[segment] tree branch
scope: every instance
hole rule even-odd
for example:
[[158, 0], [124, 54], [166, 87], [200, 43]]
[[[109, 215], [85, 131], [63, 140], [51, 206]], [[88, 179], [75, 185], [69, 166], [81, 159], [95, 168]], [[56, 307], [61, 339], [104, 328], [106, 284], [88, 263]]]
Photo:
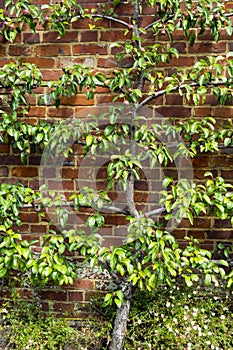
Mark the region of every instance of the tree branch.
[[[149, 217], [155, 215], [160, 214], [165, 211], [165, 208], [163, 207], [161, 208], [159, 208], [151, 211], [144, 214], [145, 217]], [[143, 216], [142, 214], [141, 217]]]
[[[152, 101], [152, 100], [157, 98], [161, 96], [167, 94], [166, 89], [164, 89], [154, 93], [146, 98], [138, 104], [137, 108], [137, 112], [145, 105]], [[197, 82], [191, 82], [193, 83], [188, 82], [185, 84], [178, 85], [173, 87], [175, 88], [170, 89], [168, 93], [174, 92], [178, 90], [179, 89], [184, 89], [184, 87], [188, 84], [192, 87], [200, 86], [201, 85]], [[226, 85], [226, 82], [222, 81], [211, 81], [204, 84], [202, 85], [205, 86], [209, 86], [209, 87], [213, 86]]]
[[[147, 30], [154, 26], [156, 24], [162, 21], [161, 17], [160, 19], [157, 20], [152, 22], [143, 28], [145, 30]], [[175, 16], [175, 14], [173, 15], [168, 16], [168, 18], [163, 22], [165, 23], [171, 19]]]
[[[134, 23], [134, 32], [136, 37], [138, 38], [140, 37], [140, 33], [138, 28], [139, 16], [139, 5], [138, 0], [136, 0], [134, 4], [134, 8], [133, 17], [132, 16]], [[139, 40], [135, 40], [135, 44], [138, 51], [139, 50], [140, 52], [141, 48], [141, 42]]]
[[100, 18], [109, 20], [123, 25], [124, 26], [128, 28], [129, 26], [130, 25], [126, 22], [122, 20], [115, 18], [111, 16], [104, 15], [98, 14], [92, 14], [91, 17], [94, 18]]
[[[126, 193], [126, 201], [128, 209], [129, 209], [130, 215], [136, 218], [139, 218], [140, 216], [138, 211], [136, 208], [134, 200], [134, 185], [135, 179], [132, 170], [129, 172], [127, 184]], [[135, 155], [135, 151], [134, 132], [134, 127], [133, 122], [136, 115], [136, 110], [134, 110], [131, 115], [130, 126], [130, 151], [131, 155]]]
[[[126, 215], [128, 215], [130, 214], [129, 210], [120, 208], [113, 206], [109, 206], [105, 205], [101, 208], [99, 209], [100, 213], [102, 210], [107, 210], [111, 211], [115, 213]], [[41, 203], [39, 202], [35, 202], [37, 203], [29, 204], [25, 204], [21, 207], [24, 208], [33, 208], [37, 211], [39, 211], [41, 208]], [[54, 207], [74, 207], [74, 204], [70, 203], [68, 203], [64, 202], [59, 205], [54, 205]], [[80, 208], [93, 208], [90, 206], [80, 206]]]

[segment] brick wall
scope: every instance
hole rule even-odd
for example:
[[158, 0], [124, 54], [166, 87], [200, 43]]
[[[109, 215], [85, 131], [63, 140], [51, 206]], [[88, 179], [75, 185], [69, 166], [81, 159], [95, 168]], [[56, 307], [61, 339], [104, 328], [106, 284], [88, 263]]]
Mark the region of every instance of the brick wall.
[[[98, 25], [107, 28], [90, 30], [88, 26], [88, 21], [76, 22], [69, 26], [65, 36], [57, 40], [57, 33], [45, 31], [42, 27], [38, 27], [35, 35], [25, 26], [24, 32], [18, 34], [14, 43], [6, 43], [1, 37], [0, 56], [0, 66], [17, 59], [21, 62], [35, 63], [42, 73], [44, 81], [57, 80], [62, 73], [62, 68], [76, 63], [88, 65], [92, 69], [100, 68], [105, 72], [115, 66], [114, 53], [118, 50], [110, 44], [117, 41], [121, 42], [125, 40], [124, 29], [118, 24], [114, 24], [104, 20], [99, 21]], [[78, 181], [93, 186], [92, 178], [87, 176], [83, 166], [81, 176], [79, 170], [79, 163], [82, 152], [79, 145], [74, 145], [74, 155], [64, 162], [62, 169], [58, 168], [55, 160], [49, 160], [45, 166], [41, 167], [41, 155], [36, 153], [31, 154], [26, 164], [22, 165], [19, 154], [15, 153], [8, 145], [0, 144], [0, 182], [14, 183], [19, 180], [25, 184], [37, 190], [41, 181], [47, 183], [50, 189], [60, 189], [61, 183], [64, 192], [67, 197], [78, 190]], [[35, 125], [41, 118], [51, 122], [83, 115], [94, 106], [112, 102], [112, 97], [106, 89], [98, 88], [95, 97], [88, 101], [82, 92], [70, 98], [64, 97], [61, 101], [61, 105], [58, 110], [53, 106], [38, 106], [38, 99], [41, 94], [46, 93], [46, 87], [40, 87], [34, 91], [35, 95], [30, 97], [31, 107], [26, 120]], [[58, 312], [78, 313], [77, 305], [81, 301], [88, 301], [95, 289], [104, 290], [108, 281], [104, 281], [95, 273], [88, 273], [75, 282], [74, 286], [65, 287], [60, 290], [56, 290], [52, 287], [45, 289], [41, 294], [45, 310], [52, 304], [52, 309]], [[229, 106], [223, 107], [218, 104], [212, 95], [208, 95], [205, 105], [195, 107], [184, 98], [174, 93], [163, 97], [150, 104], [150, 108], [155, 111], [166, 120], [171, 117], [177, 119], [195, 116], [199, 118], [209, 115], [216, 117], [220, 120], [226, 120], [233, 117], [233, 108]], [[214, 43], [210, 35], [206, 32], [192, 47], [185, 39], [181, 30], [174, 34], [174, 42], [173, 46], [181, 52], [179, 59], [173, 59], [167, 68], [170, 73], [180, 67], [192, 65], [199, 58], [212, 53], [221, 55], [233, 50], [232, 37], [227, 37], [223, 31], [220, 42]], [[177, 237], [181, 239], [188, 233], [201, 240], [202, 244], [212, 250], [216, 247], [216, 242], [223, 241], [231, 241], [233, 237], [233, 231], [229, 220], [223, 221], [210, 217], [202, 217], [195, 220], [192, 228], [185, 219], [174, 231]], [[143, 210], [151, 209], [153, 204], [158, 201], [161, 182], [165, 175], [177, 176], [176, 164], [172, 164], [166, 169], [160, 168], [150, 171], [146, 163], [141, 181], [136, 181], [135, 199], [139, 208]], [[203, 154], [193, 159], [191, 169], [196, 179], [202, 181], [204, 172], [210, 169], [216, 176], [220, 175], [232, 183], [233, 165], [233, 153], [231, 148], [223, 148], [219, 154]], [[41, 240], [42, 235], [49, 229], [45, 217], [43, 220], [33, 208], [24, 208], [20, 215], [23, 222], [22, 226], [17, 228], [24, 238]], [[123, 215], [106, 215], [106, 224], [103, 230], [107, 245], [120, 243], [125, 234], [125, 219]], [[96, 188], [105, 188], [106, 183], [102, 179], [106, 173], [107, 157], [106, 162], [102, 162], [98, 169]], [[120, 17], [128, 21], [133, 9], [128, 3], [124, 3], [115, 10]], [[85, 216], [86, 212], [81, 212], [79, 216], [71, 210], [71, 215], [67, 227], [76, 227]], [[109, 1], [83, 1], [78, 2], [87, 8], [99, 7], [99, 3], [104, 3]], [[123, 204], [123, 193], [115, 189], [111, 194], [112, 199]], [[8, 94], [0, 89], [0, 101], [3, 108], [7, 108]], [[150, 13], [145, 6], [145, 15], [142, 20], [144, 25], [150, 21]], [[160, 34], [158, 41], [166, 45], [168, 37]], [[180, 168], [181, 173], [187, 175], [187, 167], [184, 163]], [[48, 1], [41, 0], [36, 2], [37, 6]], [[54, 228], [58, 227], [55, 221]], [[161, 64], [161, 70], [165, 68]]]

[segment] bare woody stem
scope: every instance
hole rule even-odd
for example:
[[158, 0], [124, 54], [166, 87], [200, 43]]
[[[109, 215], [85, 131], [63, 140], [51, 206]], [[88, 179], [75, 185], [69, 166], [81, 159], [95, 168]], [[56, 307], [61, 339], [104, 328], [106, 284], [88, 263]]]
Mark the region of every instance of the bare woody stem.
[[[126, 200], [127, 208], [129, 211], [130, 215], [136, 218], [139, 218], [140, 216], [138, 211], [136, 208], [134, 200], [134, 184], [135, 180], [134, 175], [132, 171], [129, 171], [127, 184], [126, 193]], [[135, 151], [134, 132], [134, 127], [133, 122], [136, 115], [136, 110], [133, 110], [132, 112], [130, 124], [131, 133], [130, 136], [130, 151], [131, 155], [135, 156]]]

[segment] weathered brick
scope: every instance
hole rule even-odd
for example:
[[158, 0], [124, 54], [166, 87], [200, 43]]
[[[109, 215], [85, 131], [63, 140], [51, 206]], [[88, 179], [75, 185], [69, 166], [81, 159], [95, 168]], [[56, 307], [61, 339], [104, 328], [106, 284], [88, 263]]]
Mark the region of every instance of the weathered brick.
[[52, 45], [42, 45], [35, 48], [35, 52], [36, 56], [45, 56], [52, 57], [60, 55], [70, 55], [71, 53], [71, 49], [70, 45], [66, 44], [58, 44], [54, 45], [50, 44]]
[[9, 47], [8, 54], [11, 56], [31, 56], [32, 54], [32, 48], [29, 46], [16, 45], [12, 45]]
[[53, 304], [53, 310], [57, 312], [60, 312], [65, 313], [69, 312], [69, 313], [74, 311], [74, 303], [67, 303], [61, 302], [59, 303], [57, 302]]
[[26, 44], [27, 43], [33, 44], [40, 43], [40, 38], [38, 33], [34, 34], [35, 33], [24, 33], [23, 36], [23, 40]]

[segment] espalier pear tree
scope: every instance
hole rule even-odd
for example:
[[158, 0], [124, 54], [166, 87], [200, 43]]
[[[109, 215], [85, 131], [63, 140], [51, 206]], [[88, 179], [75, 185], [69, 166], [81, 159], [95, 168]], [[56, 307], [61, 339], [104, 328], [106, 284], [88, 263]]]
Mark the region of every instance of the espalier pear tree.
[[[217, 56], [196, 57], [194, 65], [177, 69], [167, 69], [171, 61], [180, 57], [180, 52], [172, 43], [177, 30], [190, 45], [194, 45], [197, 39], [207, 31], [212, 35], [213, 43], [221, 40], [221, 32], [232, 36], [231, 12], [226, 1], [199, 0], [195, 1], [160, 0], [132, 1], [127, 2], [132, 10], [131, 16], [117, 16], [123, 4], [122, 0], [115, 0], [106, 6], [94, 7], [90, 12], [73, 0], [60, 0], [51, 5], [43, 5], [40, 10], [28, 1], [6, 1], [6, 11], [2, 10], [0, 16], [3, 23], [1, 33], [8, 41], [14, 41], [16, 34], [22, 30], [25, 21], [34, 32], [38, 22], [47, 30], [56, 30], [62, 37], [70, 23], [87, 21], [90, 29], [99, 29], [99, 20], [103, 19], [124, 28], [125, 40], [111, 44], [115, 51], [114, 65], [107, 73], [98, 68], [93, 69], [77, 64], [66, 68], [58, 81], [50, 82], [48, 93], [41, 98], [40, 103], [53, 104], [59, 109], [61, 97], [75, 95], [83, 91], [88, 99], [92, 99], [100, 86], [113, 95], [113, 104], [99, 115], [92, 115], [85, 119], [75, 119], [68, 128], [66, 122], [51, 124], [44, 121], [34, 127], [17, 118], [19, 111], [27, 116], [27, 94], [31, 94], [34, 88], [46, 85], [39, 70], [32, 64], [9, 63], [0, 70], [0, 86], [11, 89], [11, 111], [2, 111], [1, 132], [1, 141], [11, 143], [21, 154], [21, 158], [24, 163], [35, 145], [51, 156], [61, 154], [68, 156], [72, 150], [67, 147], [68, 140], [72, 139], [83, 146], [83, 157], [88, 154], [97, 155], [111, 153], [107, 164], [106, 189], [96, 190], [87, 186], [80, 188], [78, 193], [74, 193], [69, 200], [77, 211], [81, 207], [88, 207], [93, 209], [85, 224], [90, 232], [66, 229], [67, 212], [62, 205], [62, 198], [56, 197], [57, 209], [61, 203], [59, 214], [64, 230], [57, 234], [53, 232], [46, 237], [41, 257], [34, 258], [24, 241], [20, 251], [26, 260], [22, 268], [30, 270], [32, 282], [54, 280], [60, 284], [73, 282], [76, 265], [65, 258], [65, 251], [75, 251], [84, 256], [91, 268], [97, 268], [108, 272], [114, 287], [105, 296], [105, 305], [116, 303], [116, 315], [109, 350], [123, 350], [131, 301], [138, 289], [151, 291], [161, 283], [171, 286], [178, 277], [184, 279], [189, 287], [202, 276], [206, 284], [217, 283], [217, 275], [226, 280], [229, 287], [232, 283], [232, 274], [223, 269], [229, 264], [224, 260], [214, 260], [210, 251], [200, 248], [196, 240], [188, 237], [184, 248], [180, 247], [166, 222], [188, 219], [192, 225], [194, 218], [204, 214], [212, 215], [221, 219], [231, 218], [233, 223], [233, 186], [220, 177], [215, 178], [209, 171], [201, 183], [196, 183], [192, 179], [165, 177], [162, 184], [163, 188], [160, 198], [148, 212], [140, 211], [135, 202], [135, 182], [141, 179], [145, 162], [153, 169], [159, 166], [165, 167], [178, 159], [194, 157], [201, 153], [218, 152], [220, 145], [231, 146], [233, 142], [232, 123], [217, 126], [215, 118], [207, 116], [199, 119], [191, 117], [178, 121], [164, 121], [153, 112], [153, 105], [158, 105], [161, 97], [175, 93], [186, 98], [186, 102], [198, 106], [204, 103], [207, 95], [211, 94], [222, 104], [231, 102], [233, 95], [233, 53]], [[107, 247], [101, 242], [101, 231], [104, 227], [106, 211], [125, 215], [128, 223], [122, 245]], [[110, 201], [111, 192], [117, 185], [125, 194], [125, 206], [120, 208]], [[53, 198], [43, 198], [43, 188], [37, 196], [45, 206], [54, 205]], [[150, 9], [147, 24], [143, 26], [143, 11], [146, 7]], [[28, 189], [27, 200], [31, 203], [33, 195]], [[164, 37], [166, 41], [158, 40]]]

